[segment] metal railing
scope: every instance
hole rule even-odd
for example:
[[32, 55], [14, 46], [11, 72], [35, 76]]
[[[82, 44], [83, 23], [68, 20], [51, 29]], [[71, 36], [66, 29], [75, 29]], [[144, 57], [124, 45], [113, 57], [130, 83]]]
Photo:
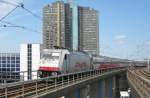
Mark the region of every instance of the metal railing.
[[20, 72], [1, 72], [0, 75], [0, 83], [7, 83], [12, 82], [23, 81], [34, 80], [39, 78], [39, 72], [37, 71], [32, 71], [31, 74], [27, 74], [29, 73], [27, 71], [24, 71]]
[[96, 77], [104, 74], [110, 72], [115, 72], [119, 70], [123, 69], [125, 68], [111, 68], [109, 69], [94, 70], [79, 72], [75, 73], [65, 74], [62, 75], [49, 77], [35, 80], [25, 81], [15, 83], [0, 85], [0, 98], [14, 98], [19, 97], [17, 98], [24, 97], [31, 97], [40, 95], [48, 92], [49, 93], [54, 91], [57, 90], [61, 89], [70, 85], [76, 84], [87, 80], [90, 79], [92, 79]]
[[140, 73], [136, 73], [136, 70], [132, 71], [130, 70], [129, 69], [127, 73], [127, 77], [129, 81], [129, 82], [134, 88], [141, 97], [142, 98], [149, 98], [150, 94], [150, 80], [140, 75]]

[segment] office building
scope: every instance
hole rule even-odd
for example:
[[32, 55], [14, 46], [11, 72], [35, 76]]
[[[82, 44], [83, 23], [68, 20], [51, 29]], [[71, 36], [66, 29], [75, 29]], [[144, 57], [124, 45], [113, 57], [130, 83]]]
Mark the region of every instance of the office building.
[[40, 53], [42, 46], [39, 44], [21, 44], [20, 51], [20, 53], [0, 53], [0, 83], [8, 82], [12, 82], [22, 80], [38, 79], [37, 78], [37, 70], [39, 69], [40, 59]]
[[57, 1], [52, 4], [53, 5], [48, 5], [43, 8], [43, 48], [48, 49], [54, 48], [54, 46], [64, 47], [69, 48], [71, 47], [71, 32], [72, 32], [70, 27], [71, 25], [71, 10], [69, 4], [66, 4], [62, 1]]
[[90, 8], [89, 7], [85, 7], [79, 6], [75, 3], [65, 3], [62, 1], [57, 1], [49, 5], [45, 6], [43, 9], [43, 45], [45, 49], [50, 49], [55, 47], [53, 46], [56, 46], [68, 48], [70, 49], [83, 51], [87, 52], [91, 54], [99, 54], [99, 27], [98, 22], [99, 24], [98, 15], [98, 11]]
[[[23, 71], [27, 72], [23, 74], [25, 75], [23, 77], [25, 78], [23, 78], [24, 80], [37, 79], [37, 71], [39, 67], [40, 59], [40, 53], [41, 47], [40, 49], [40, 44], [21, 44], [20, 55], [20, 69], [21, 73]], [[33, 72], [34, 71], [36, 72]]]
[[19, 53], [0, 53], [0, 82], [4, 82], [6, 79], [6, 83], [8, 81], [14, 81], [12, 80], [17, 81], [15, 80], [19, 79], [20, 65], [20, 57]]
[[78, 7], [79, 25], [79, 50], [87, 52], [90, 54], [97, 54], [98, 56], [99, 52], [99, 27], [98, 16], [99, 18], [98, 14], [98, 11], [94, 9], [92, 9], [88, 7]]

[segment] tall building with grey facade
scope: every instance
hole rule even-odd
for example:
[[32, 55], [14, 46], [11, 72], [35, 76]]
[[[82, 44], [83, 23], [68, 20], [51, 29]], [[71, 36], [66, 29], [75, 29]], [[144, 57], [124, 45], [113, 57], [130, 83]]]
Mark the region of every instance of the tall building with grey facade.
[[46, 5], [43, 9], [43, 47], [47, 49], [54, 48], [54, 46], [56, 46], [68, 48], [70, 49], [83, 51], [87, 52], [91, 54], [99, 54], [99, 38], [98, 11], [91, 9], [87, 7], [78, 6], [76, 3], [65, 3], [62, 1], [56, 1], [50, 5]]
[[81, 50], [87, 52], [91, 54], [99, 54], [99, 27], [98, 16], [99, 18], [98, 13], [98, 11], [94, 9], [92, 9], [88, 7], [78, 7], [78, 13], [79, 19], [78, 17], [79, 21], [78, 19], [79, 23], [79, 50]]

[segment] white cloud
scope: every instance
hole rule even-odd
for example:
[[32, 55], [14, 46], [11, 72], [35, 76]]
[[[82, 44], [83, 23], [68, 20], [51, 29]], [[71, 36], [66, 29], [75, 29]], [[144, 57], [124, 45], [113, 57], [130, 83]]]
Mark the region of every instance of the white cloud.
[[0, 4], [0, 18], [1, 18], [13, 9], [16, 7], [10, 4], [4, 3], [2, 3], [2, 1], [6, 2], [10, 2], [10, 3], [18, 5], [17, 4], [23, 1], [21, 0], [0, 0], [1, 1]]
[[116, 35], [115, 38], [116, 43], [120, 45], [124, 44], [127, 38], [127, 36], [125, 35]]

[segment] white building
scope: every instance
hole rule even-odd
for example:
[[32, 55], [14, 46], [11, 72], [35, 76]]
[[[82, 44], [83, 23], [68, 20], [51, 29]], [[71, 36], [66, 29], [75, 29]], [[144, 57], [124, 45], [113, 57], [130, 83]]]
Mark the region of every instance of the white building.
[[[21, 73], [23, 74], [21, 75], [23, 80], [37, 79], [37, 71], [39, 67], [40, 59], [40, 44], [21, 44], [20, 51], [20, 71], [25, 73]], [[36, 72], [33, 72], [34, 71]]]

